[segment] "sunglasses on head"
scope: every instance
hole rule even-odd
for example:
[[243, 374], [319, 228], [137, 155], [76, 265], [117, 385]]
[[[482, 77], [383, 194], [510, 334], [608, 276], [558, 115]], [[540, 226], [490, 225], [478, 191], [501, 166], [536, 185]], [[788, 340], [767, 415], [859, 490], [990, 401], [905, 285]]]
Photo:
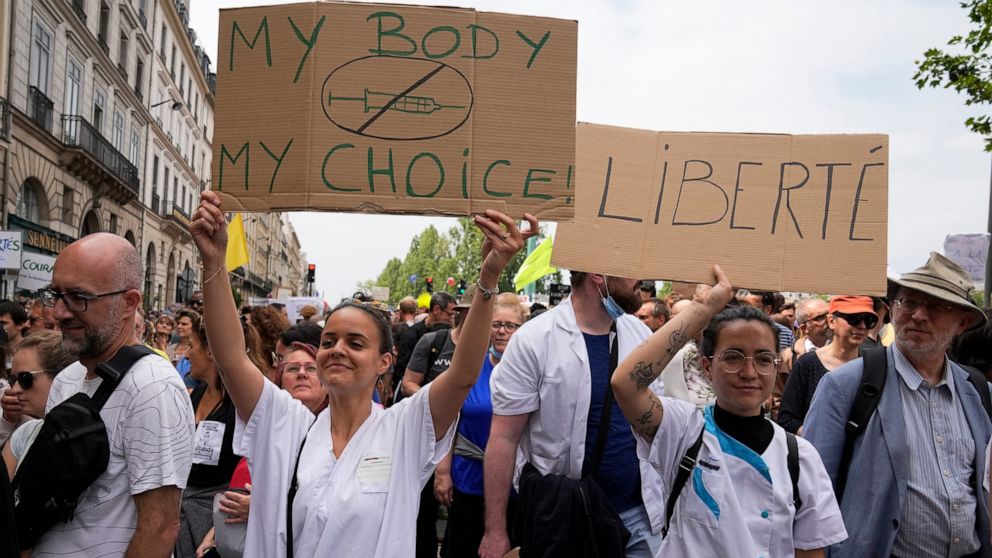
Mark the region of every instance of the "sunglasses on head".
[[23, 390], [28, 390], [32, 388], [34, 381], [34, 376], [40, 374], [44, 374], [44, 371], [23, 371], [23, 372], [8, 374], [8, 383], [12, 386], [19, 382]]
[[876, 315], [867, 313], [847, 314], [835, 311], [834, 316], [844, 319], [848, 324], [854, 327], [864, 324], [864, 328], [871, 329], [878, 323], [878, 318]]

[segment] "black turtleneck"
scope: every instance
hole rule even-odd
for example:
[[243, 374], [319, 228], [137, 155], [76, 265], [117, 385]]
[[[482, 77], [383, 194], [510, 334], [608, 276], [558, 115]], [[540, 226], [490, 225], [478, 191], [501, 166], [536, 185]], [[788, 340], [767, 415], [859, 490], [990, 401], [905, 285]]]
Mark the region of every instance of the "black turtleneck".
[[760, 455], [765, 451], [772, 441], [774, 434], [774, 426], [761, 414], [748, 417], [739, 416], [723, 409], [717, 403], [714, 407], [714, 418], [717, 426], [728, 435], [740, 442]]

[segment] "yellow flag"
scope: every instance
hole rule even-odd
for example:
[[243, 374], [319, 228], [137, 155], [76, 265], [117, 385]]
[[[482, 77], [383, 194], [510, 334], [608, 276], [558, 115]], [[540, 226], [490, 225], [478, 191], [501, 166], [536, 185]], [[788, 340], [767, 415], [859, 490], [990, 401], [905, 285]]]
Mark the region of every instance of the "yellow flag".
[[249, 258], [247, 242], [242, 218], [240, 213], [236, 213], [234, 217], [229, 224], [228, 229], [228, 243], [226, 251], [226, 265], [228, 270], [232, 271], [249, 263]]
[[517, 291], [521, 290], [526, 286], [535, 281], [558, 270], [556, 267], [550, 265], [553, 243], [553, 237], [549, 236], [524, 260], [514, 278], [514, 286]]

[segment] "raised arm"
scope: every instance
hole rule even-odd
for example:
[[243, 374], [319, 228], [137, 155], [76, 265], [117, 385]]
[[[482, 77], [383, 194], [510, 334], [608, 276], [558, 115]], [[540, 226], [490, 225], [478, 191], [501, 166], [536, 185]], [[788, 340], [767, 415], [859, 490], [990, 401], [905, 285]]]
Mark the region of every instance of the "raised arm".
[[537, 219], [529, 213], [525, 215], [530, 225], [529, 230], [521, 232], [512, 218], [493, 210], [487, 210], [484, 215], [474, 216], [475, 223], [485, 236], [482, 248], [483, 259], [478, 283], [481, 288], [477, 289], [460, 332], [450, 367], [433, 382], [430, 391], [430, 403], [435, 432], [440, 437], [450, 427], [469, 392], [478, 378], [489, 343], [493, 310], [496, 296], [484, 294], [483, 289], [494, 290], [498, 288], [498, 280], [507, 263], [525, 244], [527, 239], [539, 231]]
[[715, 284], [702, 303], [694, 301], [688, 308], [666, 323], [626, 357], [618, 366], [610, 380], [615, 397], [625, 416], [636, 432], [648, 441], [652, 441], [661, 422], [663, 411], [661, 399], [648, 388], [662, 372], [678, 350], [690, 339], [698, 335], [713, 316], [724, 308], [732, 296], [732, 289], [726, 276], [718, 266], [714, 266]]
[[219, 198], [215, 192], [206, 191], [201, 194], [200, 205], [194, 213], [189, 229], [200, 254], [203, 266], [204, 311], [203, 316], [210, 350], [226, 389], [237, 409], [239, 415], [245, 422], [249, 419], [261, 394], [265, 380], [262, 373], [248, 358], [240, 320], [228, 279], [228, 272], [226, 268], [227, 222], [221, 210]]

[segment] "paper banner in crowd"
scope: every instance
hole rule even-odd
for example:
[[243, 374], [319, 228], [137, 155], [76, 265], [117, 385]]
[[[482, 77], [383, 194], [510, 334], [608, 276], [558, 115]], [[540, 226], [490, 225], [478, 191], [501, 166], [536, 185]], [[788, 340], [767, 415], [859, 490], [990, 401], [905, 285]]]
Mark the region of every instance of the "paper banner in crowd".
[[552, 263], [558, 267], [624, 277], [713, 283], [712, 264], [719, 263], [735, 287], [763, 290], [884, 295], [886, 286], [888, 146], [887, 135], [807, 135], [656, 132], [580, 123], [577, 135], [575, 222], [558, 224]]
[[293, 297], [271, 298], [263, 298], [253, 297], [248, 299], [251, 306], [262, 306], [276, 304], [280, 304], [284, 306], [287, 314], [287, 317], [291, 324], [295, 324], [301, 318], [299, 310], [308, 305], [313, 306], [321, 316], [325, 310], [325, 305], [323, 301], [320, 297]]
[[245, 231], [242, 217], [240, 213], [236, 213], [228, 225], [228, 242], [226, 252], [226, 266], [228, 271], [233, 271], [239, 267], [247, 265], [250, 261]]
[[323, 210], [386, 213], [469, 215], [492, 207], [517, 217], [528, 211], [545, 220], [571, 220], [573, 201], [577, 25], [575, 21], [480, 12], [469, 9], [334, 2], [320, 2], [221, 10], [212, 177], [227, 209], [248, 211]]
[[553, 246], [553, 237], [549, 236], [542, 241], [540, 245], [531, 252], [521, 265], [514, 278], [514, 282], [515, 290], [519, 291], [531, 283], [538, 280], [543, 277], [557, 271], [556, 267], [550, 265]]
[[24, 252], [22, 255], [20, 268], [17, 279], [16, 286], [18, 290], [36, 291], [46, 287], [51, 283], [54, 265], [57, 257], [29, 252]]
[[0, 231], [0, 269], [20, 269], [21, 261], [23, 242], [23, 231], [17, 230], [11, 231]]
[[974, 234], [966, 234], [946, 235], [944, 243], [944, 255], [965, 269], [977, 287], [983, 287], [986, 270], [986, 263], [989, 244], [989, 233], [978, 233]]

